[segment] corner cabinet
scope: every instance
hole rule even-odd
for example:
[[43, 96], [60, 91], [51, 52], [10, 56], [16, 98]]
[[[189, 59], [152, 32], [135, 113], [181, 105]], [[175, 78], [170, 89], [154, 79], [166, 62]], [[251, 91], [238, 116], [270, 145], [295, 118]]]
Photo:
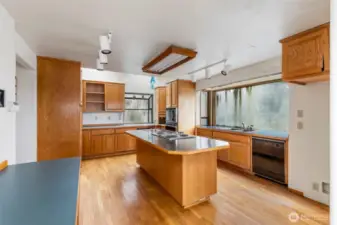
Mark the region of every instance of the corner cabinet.
[[166, 108], [170, 108], [171, 106], [171, 88], [172, 86], [170, 82], [166, 87]]
[[282, 44], [282, 79], [287, 82], [303, 84], [312, 82], [325, 81], [329, 79], [330, 61], [330, 50], [329, 38], [330, 34], [329, 28], [329, 24], [324, 24], [320, 26], [300, 33], [284, 39], [280, 41]]

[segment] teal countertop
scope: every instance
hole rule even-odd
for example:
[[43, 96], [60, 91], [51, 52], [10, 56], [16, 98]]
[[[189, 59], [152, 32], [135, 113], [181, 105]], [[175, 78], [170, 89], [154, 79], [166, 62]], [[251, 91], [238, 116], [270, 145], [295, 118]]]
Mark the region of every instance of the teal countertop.
[[75, 225], [78, 193], [79, 177], [80, 163], [81, 159], [77, 157], [57, 160], [45, 161], [37, 163], [31, 163], [12, 165], [0, 172], [0, 225]]
[[218, 126], [199, 126], [199, 128], [210, 129], [221, 131], [228, 131], [233, 133], [237, 133], [246, 134], [259, 137], [259, 136], [263, 136], [266, 138], [271, 138], [286, 139], [284, 140], [288, 139], [289, 135], [288, 132], [283, 131], [267, 130], [260, 130], [248, 131], [232, 130], [228, 127]]

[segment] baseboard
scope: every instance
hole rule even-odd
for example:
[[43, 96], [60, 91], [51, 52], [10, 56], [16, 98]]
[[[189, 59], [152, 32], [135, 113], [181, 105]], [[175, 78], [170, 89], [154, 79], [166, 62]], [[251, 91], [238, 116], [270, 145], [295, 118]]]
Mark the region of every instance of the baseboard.
[[288, 190], [293, 193], [297, 195], [302, 196], [304, 197], [304, 193], [295, 189], [289, 188], [288, 186]]
[[84, 156], [83, 155], [82, 160], [86, 160], [95, 159], [102, 158], [111, 157], [124, 155], [137, 153], [136, 152], [136, 150], [132, 150], [130, 151], [124, 151], [113, 153], [98, 155], [88, 156]]

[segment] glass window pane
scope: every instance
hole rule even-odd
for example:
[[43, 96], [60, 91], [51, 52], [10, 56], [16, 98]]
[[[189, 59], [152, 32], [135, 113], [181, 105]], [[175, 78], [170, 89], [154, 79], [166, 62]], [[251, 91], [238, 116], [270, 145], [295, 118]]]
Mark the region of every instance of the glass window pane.
[[124, 115], [124, 122], [127, 123], [149, 123], [152, 121], [149, 121], [149, 115], [150, 111], [148, 110], [125, 110]]
[[216, 93], [216, 125], [235, 126], [241, 126], [242, 121], [247, 125], [253, 125], [257, 129], [277, 130], [288, 131], [289, 105], [289, 89], [287, 84], [283, 82], [272, 83], [254, 86], [235, 89], [220, 91]]

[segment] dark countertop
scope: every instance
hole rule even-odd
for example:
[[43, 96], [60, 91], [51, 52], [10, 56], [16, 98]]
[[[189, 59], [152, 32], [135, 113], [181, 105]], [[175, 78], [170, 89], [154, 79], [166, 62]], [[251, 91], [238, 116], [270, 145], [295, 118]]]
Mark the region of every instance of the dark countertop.
[[173, 141], [156, 136], [152, 135], [152, 130], [133, 130], [125, 132], [131, 135], [155, 146], [161, 150], [169, 154], [185, 155], [205, 152], [207, 151], [220, 150], [224, 149], [229, 148], [229, 143], [225, 141], [222, 141], [199, 136], [195, 136], [195, 138], [175, 140]]
[[12, 165], [0, 172], [0, 225], [75, 225], [77, 210], [78, 187], [80, 164], [81, 159], [77, 157], [57, 160], [38, 162], [40, 163], [31, 163]]
[[253, 136], [257, 137], [268, 138], [274, 139], [272, 138], [279, 139], [284, 139], [284, 140], [288, 139], [289, 135], [288, 132], [280, 131], [266, 130], [262, 130], [248, 131], [246, 132], [238, 130], [231, 130], [231, 129], [227, 127], [215, 126], [198, 126], [198, 128], [210, 129], [219, 131], [223, 131], [240, 134]]
[[107, 129], [112, 128], [110, 129], [119, 128], [136, 127], [146, 127], [159, 125], [161, 124], [107, 124], [105, 125], [101, 124], [96, 126], [94, 125], [83, 125], [83, 128], [81, 129]]

